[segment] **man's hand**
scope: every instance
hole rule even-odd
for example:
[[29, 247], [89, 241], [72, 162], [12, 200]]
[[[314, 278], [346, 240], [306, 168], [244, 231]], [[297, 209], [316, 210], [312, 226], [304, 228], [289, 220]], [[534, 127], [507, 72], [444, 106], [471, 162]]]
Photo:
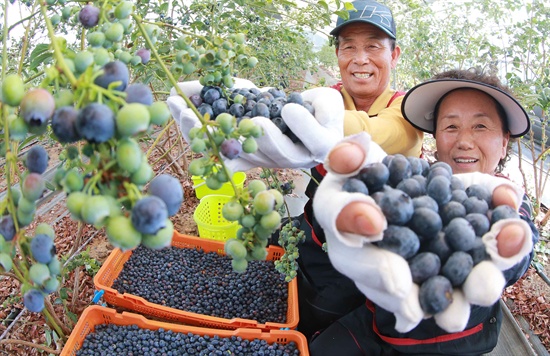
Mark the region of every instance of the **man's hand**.
[[[314, 116], [303, 106], [291, 103], [285, 105], [281, 113], [282, 118], [300, 142], [295, 143], [288, 137], [268, 118], [259, 116], [252, 118], [252, 121], [262, 129], [263, 135], [256, 139], [258, 150], [254, 153], [243, 153], [237, 158], [225, 161], [226, 165], [234, 171], [245, 171], [255, 167], [276, 168], [310, 168], [322, 162], [330, 148], [343, 137], [343, 127], [344, 109], [342, 97], [338, 91], [328, 88], [318, 88], [305, 91], [302, 95], [305, 101], [310, 101], [315, 111]], [[167, 102], [174, 118], [178, 124], [185, 139], [189, 143], [189, 131], [194, 127], [202, 127], [201, 122], [182, 97], [178, 95], [174, 87]], [[178, 85], [182, 92], [188, 96], [200, 93], [202, 87], [197, 81], [181, 83]], [[247, 87], [255, 87], [250, 81], [243, 82], [236, 79], [236, 85]]]

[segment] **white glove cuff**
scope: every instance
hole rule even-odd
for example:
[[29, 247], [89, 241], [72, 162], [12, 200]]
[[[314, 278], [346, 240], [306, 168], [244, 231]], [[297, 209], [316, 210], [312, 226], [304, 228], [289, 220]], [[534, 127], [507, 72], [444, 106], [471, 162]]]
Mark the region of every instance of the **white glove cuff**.
[[387, 155], [382, 149], [379, 145], [372, 141], [370, 136], [367, 132], [362, 132], [357, 134], [349, 136], [340, 141], [339, 143], [346, 142], [352, 142], [356, 143], [365, 150], [369, 149], [365, 154], [365, 158], [362, 164], [355, 170], [347, 174], [342, 174], [336, 173], [330, 169], [330, 162], [329, 158], [330, 154], [326, 157], [324, 164], [325, 169], [330, 173], [337, 174], [341, 177], [346, 178], [354, 176], [358, 174], [358, 172], [368, 164], [377, 162], [381, 162]]
[[478, 184], [488, 187], [492, 194], [497, 186], [505, 185], [511, 187], [515, 191], [516, 195], [516, 207], [521, 206], [524, 194], [522, 190], [508, 179], [478, 172], [469, 173], [455, 174], [454, 176], [460, 179], [463, 183], [465, 188], [469, 187], [469, 186], [474, 184]]
[[501, 295], [506, 283], [503, 273], [498, 268], [492, 261], [483, 261], [475, 265], [462, 286], [462, 290], [468, 302], [472, 304], [487, 307], [492, 305], [497, 302]]
[[[486, 251], [491, 257], [492, 261], [499, 270], [503, 271], [513, 266], [518, 263], [527, 255], [531, 252], [533, 246], [531, 234], [532, 234], [530, 227], [524, 220], [518, 219], [504, 219], [498, 221], [492, 226], [490, 231], [483, 236], [483, 241], [486, 247]], [[508, 225], [518, 225], [524, 230], [524, 240], [519, 252], [513, 256], [507, 257], [503, 257], [499, 255], [497, 245], [497, 237], [501, 230]]]

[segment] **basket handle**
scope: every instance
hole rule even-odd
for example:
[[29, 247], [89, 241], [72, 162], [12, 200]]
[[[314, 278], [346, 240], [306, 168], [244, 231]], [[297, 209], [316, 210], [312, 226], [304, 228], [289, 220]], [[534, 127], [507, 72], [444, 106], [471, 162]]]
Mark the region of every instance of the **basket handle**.
[[206, 182], [204, 181], [198, 184], [193, 186], [192, 188], [195, 189], [202, 186], [206, 184]]

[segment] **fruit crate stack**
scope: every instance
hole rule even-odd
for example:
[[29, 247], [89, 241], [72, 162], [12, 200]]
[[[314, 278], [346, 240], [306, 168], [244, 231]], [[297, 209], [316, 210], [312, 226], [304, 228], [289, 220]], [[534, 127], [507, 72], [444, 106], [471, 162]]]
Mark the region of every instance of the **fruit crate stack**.
[[[180, 234], [175, 231], [170, 249], [152, 250], [142, 247], [128, 251], [114, 250], [95, 277], [94, 282], [96, 289], [103, 292], [103, 300], [109, 305], [129, 312], [115, 315], [107, 307], [93, 313], [100, 315], [92, 318], [87, 314], [83, 314], [79, 321], [80, 326], [74, 330], [65, 348], [68, 355], [73, 355], [83, 343], [84, 338], [95, 330], [98, 324], [128, 325], [131, 321], [142, 329], [158, 329], [220, 337], [238, 338], [243, 343], [293, 344], [297, 347], [296, 355], [308, 355], [307, 342], [302, 334], [294, 330], [298, 323], [297, 281], [285, 282], [274, 268], [271, 276], [263, 269], [268, 267], [251, 265], [244, 274], [232, 271], [230, 259], [224, 254], [224, 241], [218, 241]], [[274, 246], [268, 246], [266, 261], [251, 261], [270, 265], [284, 254], [284, 249]], [[230, 275], [244, 275], [248, 273], [257, 273], [239, 284], [234, 284]], [[161, 327], [155, 324], [151, 327], [145, 317], [162, 320], [167, 324]], [[218, 299], [213, 291], [219, 284], [219, 290], [230, 294]], [[271, 287], [266, 287], [264, 276], [276, 280]], [[143, 262], [135, 264], [129, 260], [135, 254]], [[187, 304], [179, 304], [176, 308], [168, 304], [187, 299]], [[215, 268], [217, 258], [227, 265]], [[268, 296], [269, 289], [277, 289], [274, 296]], [[141, 314], [142, 322], [136, 323], [137, 314]], [[157, 265], [160, 255], [163, 265]], [[149, 277], [153, 277], [153, 282], [146, 283]], [[263, 314], [262, 306], [269, 311]], [[189, 330], [181, 329], [184, 323]], [[183, 259], [178, 253], [186, 253]], [[133, 272], [139, 277], [130, 277]], [[244, 313], [232, 316], [226, 314]], [[265, 347], [273, 349], [273, 344]], [[145, 256], [139, 253], [154, 254]], [[176, 278], [173, 283], [167, 281]], [[120, 289], [129, 291], [121, 293]], [[220, 315], [215, 314], [223, 309]], [[178, 268], [186, 266], [184, 270]], [[139, 269], [132, 272], [132, 268]]]

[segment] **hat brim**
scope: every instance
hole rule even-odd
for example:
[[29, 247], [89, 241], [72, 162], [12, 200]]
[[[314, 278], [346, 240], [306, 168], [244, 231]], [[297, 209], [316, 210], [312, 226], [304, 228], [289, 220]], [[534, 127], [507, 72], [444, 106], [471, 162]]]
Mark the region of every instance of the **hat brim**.
[[509, 131], [511, 137], [519, 137], [525, 135], [530, 129], [530, 123], [529, 116], [519, 102], [518, 102], [509, 94], [497, 88], [483, 83], [461, 79], [439, 79], [422, 83], [414, 87], [406, 93], [402, 103], [402, 112], [406, 120], [410, 122], [414, 127], [422, 131], [433, 134], [434, 128], [434, 121], [433, 112], [438, 101], [447, 93], [455, 89], [464, 88], [473, 88], [484, 92], [494, 98], [503, 108], [506, 114]]
[[362, 22], [363, 23], [370, 24], [380, 29], [385, 33], [391, 38], [396, 40], [396, 36], [387, 29], [381, 26], [377, 23], [370, 20], [369, 19], [359, 18], [360, 19], [355, 19], [346, 21], [333, 29], [330, 33], [330, 35], [335, 36], [337, 36], [341, 29], [349, 24]]

